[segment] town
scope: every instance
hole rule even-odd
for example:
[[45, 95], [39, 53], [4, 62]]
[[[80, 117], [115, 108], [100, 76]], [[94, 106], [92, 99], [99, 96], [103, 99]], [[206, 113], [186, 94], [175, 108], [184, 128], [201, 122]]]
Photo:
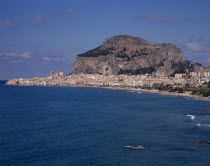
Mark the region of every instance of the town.
[[[10, 85], [31, 86], [83, 86], [106, 87], [128, 87], [145, 89], [156, 90], [161, 90], [160, 88], [158, 89], [157, 87], [183, 88], [188, 87], [201, 87], [206, 88], [209, 86], [210, 76], [210, 72], [191, 72], [190, 74], [178, 73], [173, 77], [171, 76], [166, 76], [163, 74], [159, 74], [151, 75], [153, 74], [135, 75], [111, 75], [89, 74], [70, 74], [65, 76], [63, 72], [58, 71], [55, 73], [51, 72], [49, 77], [36, 77], [29, 79], [14, 79], [7, 82], [6, 85]], [[209, 95], [205, 95], [206, 98]]]
[[180, 87], [185, 87], [183, 86], [189, 85], [193, 87], [204, 86], [205, 88], [206, 84], [206, 83], [210, 81], [210, 72], [192, 72], [189, 74], [181, 73], [177, 73], [174, 77], [170, 76], [166, 76], [163, 74], [159, 74], [151, 75], [153, 74], [137, 75], [111, 75], [89, 74], [70, 74], [65, 76], [63, 72], [58, 71], [55, 73], [51, 72], [49, 77], [36, 77], [28, 79], [13, 79], [7, 82], [7, 85], [19, 85], [42, 86], [72, 86], [76, 85], [97, 86], [118, 86], [122, 87], [129, 86], [127, 87], [146, 86], [151, 87], [155, 84], [162, 85], [180, 85]]

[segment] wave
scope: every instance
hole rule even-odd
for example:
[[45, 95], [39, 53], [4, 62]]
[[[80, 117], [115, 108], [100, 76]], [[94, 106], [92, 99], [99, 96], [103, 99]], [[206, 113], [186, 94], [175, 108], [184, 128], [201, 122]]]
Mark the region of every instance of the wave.
[[194, 125], [197, 127], [200, 127], [201, 125], [202, 124], [198, 123]]
[[210, 124], [201, 124], [206, 127], [210, 127]]
[[187, 114], [189, 115], [185, 115], [188, 117], [192, 120], [196, 119], [195, 118], [195, 116], [193, 115]]
[[128, 92], [135, 93], [137, 91], [126, 91]]
[[123, 147], [125, 147], [125, 148], [138, 149], [144, 149], [145, 147], [141, 145], [128, 145]]
[[210, 127], [210, 124], [204, 124], [198, 123], [194, 125], [198, 126], [196, 127], [201, 127], [202, 126], [206, 127]]

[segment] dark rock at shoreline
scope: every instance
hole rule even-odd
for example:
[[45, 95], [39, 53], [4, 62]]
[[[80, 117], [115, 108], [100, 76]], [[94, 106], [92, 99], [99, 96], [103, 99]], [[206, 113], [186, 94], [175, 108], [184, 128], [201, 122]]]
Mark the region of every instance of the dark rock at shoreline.
[[198, 143], [205, 144], [210, 144], [210, 141], [198, 141]]
[[210, 147], [206, 147], [208, 148], [204, 148], [205, 151], [210, 151]]

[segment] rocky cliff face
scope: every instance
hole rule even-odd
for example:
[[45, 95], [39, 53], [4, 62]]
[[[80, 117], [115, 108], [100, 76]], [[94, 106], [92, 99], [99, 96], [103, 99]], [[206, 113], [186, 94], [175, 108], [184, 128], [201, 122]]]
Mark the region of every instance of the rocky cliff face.
[[86, 74], [102, 74], [104, 75], [129, 74], [162, 73], [166, 75], [172, 75], [176, 73], [180, 73], [189, 72], [196, 70], [201, 70], [203, 69], [201, 65], [187, 61], [184, 61], [183, 53], [176, 45], [167, 43], [155, 45], [150, 45], [147, 41], [137, 37], [128, 36], [127, 34], [122, 36], [116, 36], [105, 40], [102, 45], [94, 49], [79, 55], [76, 58], [75, 66], [73, 72], [75, 74], [83, 73]]

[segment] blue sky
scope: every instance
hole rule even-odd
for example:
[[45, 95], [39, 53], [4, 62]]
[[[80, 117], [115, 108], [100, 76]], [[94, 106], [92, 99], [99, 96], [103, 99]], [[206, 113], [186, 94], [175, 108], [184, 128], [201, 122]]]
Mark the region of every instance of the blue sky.
[[0, 0], [0, 79], [23, 78], [28, 78], [38, 76], [47, 76], [51, 69], [63, 71], [67, 74], [71, 72], [74, 64], [75, 56], [78, 54], [101, 45], [104, 39], [117, 35], [126, 34], [143, 38], [152, 44], [161, 43], [174, 43], [181, 47], [184, 53], [185, 59], [199, 62], [205, 65], [210, 65], [210, 12], [209, 8], [210, 4], [210, 0], [88, 0]]

